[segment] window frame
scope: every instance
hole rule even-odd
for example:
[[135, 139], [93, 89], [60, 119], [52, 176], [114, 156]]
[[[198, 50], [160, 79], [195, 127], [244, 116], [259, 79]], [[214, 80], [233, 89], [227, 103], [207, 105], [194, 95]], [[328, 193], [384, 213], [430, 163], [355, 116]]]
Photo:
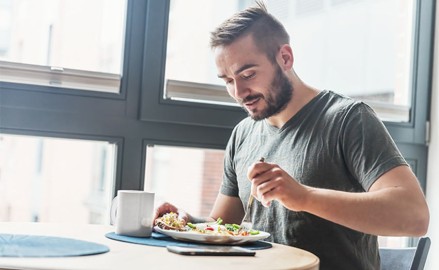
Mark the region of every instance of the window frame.
[[148, 10], [155, 7], [151, 3], [160, 1], [144, 1], [128, 0], [127, 7], [123, 68], [120, 93], [108, 93], [39, 85], [4, 82], [0, 82], [0, 133], [15, 134], [34, 136], [87, 139], [92, 138], [106, 138], [110, 141], [114, 138], [118, 138], [117, 153], [115, 164], [114, 195], [121, 189], [142, 190], [144, 185], [143, 177], [145, 154], [143, 145], [145, 140], [156, 140], [178, 145], [193, 145], [199, 147], [206, 147], [223, 150], [232, 129], [211, 127], [193, 126], [164, 122], [139, 120], [140, 103], [142, 80], [145, 33]]
[[[156, 142], [165, 145], [206, 147], [211, 148], [224, 149], [234, 126], [246, 115], [242, 109], [237, 107], [163, 99], [167, 31], [170, 0], [148, 0], [144, 1], [128, 0], [127, 9], [123, 67], [120, 93], [116, 94], [45, 86], [0, 82], [0, 132], [27, 135], [88, 138], [97, 137], [118, 138], [114, 194], [120, 189], [143, 189], [144, 183], [145, 150], [146, 143]], [[417, 166], [414, 170], [425, 189], [428, 136], [426, 129], [429, 119], [432, 73], [435, 0], [416, 0], [417, 5], [414, 47], [412, 106], [410, 123], [384, 122], [404, 156]]]
[[[145, 39], [145, 53], [144, 70], [142, 84], [142, 97], [141, 120], [215, 126], [232, 128], [237, 123], [237, 119], [245, 118], [245, 113], [240, 109], [225, 105], [202, 104], [197, 102], [164, 99], [164, 77], [166, 65], [167, 32], [168, 27], [170, 0], [163, 1], [149, 1], [150, 10], [154, 10], [153, 14], [149, 14]], [[412, 84], [410, 118], [408, 122], [383, 121], [395, 140], [402, 143], [426, 144], [426, 123], [428, 119], [428, 98], [430, 94], [432, 75], [432, 61], [434, 29], [434, 0], [414, 0], [415, 4], [414, 20], [413, 47]], [[148, 65], [154, 67], [154, 70], [148, 70]], [[220, 117], [226, 112], [226, 117]], [[236, 120], [228, 120], [233, 117]]]
[[429, 119], [431, 89], [432, 85], [432, 74], [433, 58], [434, 38], [435, 4], [435, 0], [415, 0], [416, 5], [415, 10], [413, 41], [413, 51], [411, 104], [410, 115], [410, 121], [402, 123], [389, 121], [384, 121], [385, 124], [393, 138], [398, 143], [409, 143], [424, 145], [428, 145], [428, 139], [427, 128]]
[[[146, 121], [153, 121], [228, 128], [233, 128], [245, 115], [240, 109], [224, 105], [203, 104], [194, 102], [164, 99], [164, 86], [165, 62], [167, 43], [167, 32], [169, 16], [170, 0], [164, 1], [148, 1], [149, 10], [155, 10], [152, 14], [147, 15], [147, 29], [145, 39], [145, 50], [144, 70], [142, 84], [142, 93], [140, 119]], [[394, 140], [411, 165], [416, 165], [413, 169], [417, 175], [423, 188], [425, 189], [427, 161], [429, 115], [432, 77], [435, 9], [435, 0], [414, 0], [415, 8], [414, 16], [412, 80], [410, 119], [408, 122], [397, 122], [382, 120]], [[154, 70], [148, 70], [148, 66], [153, 66]]]
[[246, 116], [245, 112], [239, 107], [184, 101], [164, 99], [164, 81], [166, 62], [166, 54], [170, 0], [156, 1], [148, 1], [147, 24], [145, 39], [144, 59], [142, 87], [142, 93], [140, 118], [145, 121], [154, 121], [161, 122], [178, 123], [226, 128], [232, 128], [242, 119]]
[[[123, 84], [122, 76], [128, 71], [127, 67], [129, 66], [128, 62], [125, 58], [129, 53], [129, 49], [126, 49], [127, 41], [131, 38], [127, 37], [129, 28], [135, 27], [127, 16], [131, 11], [133, 5], [129, 3], [132, 0], [127, 0], [125, 22], [124, 40], [122, 41], [125, 45], [122, 48], [123, 57], [121, 67], [121, 74], [116, 74], [94, 71], [81, 70], [69, 68], [13, 62], [3, 61], [0, 60], [0, 71], [8, 75], [14, 74], [13, 81], [0, 81], [0, 90], [4, 88], [11, 89], [24, 90], [50, 93], [57, 94], [64, 94], [91, 97], [99, 97], [111, 99], [126, 99], [126, 88]], [[17, 82], [26, 75], [33, 77], [35, 81], [35, 85], [30, 82], [26, 83]], [[85, 87], [75, 86], [82, 79], [90, 80], [90, 88], [86, 89]], [[108, 89], [117, 85], [119, 85], [119, 92], [113, 92]], [[62, 83], [67, 83], [64, 87]]]

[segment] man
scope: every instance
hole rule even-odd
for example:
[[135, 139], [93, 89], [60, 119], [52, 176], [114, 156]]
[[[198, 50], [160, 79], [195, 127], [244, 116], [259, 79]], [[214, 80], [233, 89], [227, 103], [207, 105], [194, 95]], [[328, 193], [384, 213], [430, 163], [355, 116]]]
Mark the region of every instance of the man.
[[[211, 45], [214, 51], [218, 74], [225, 82], [229, 94], [248, 112], [249, 117], [240, 122], [234, 129], [226, 149], [223, 184], [209, 218], [195, 218], [167, 202], [157, 208], [156, 217], [171, 211], [177, 212], [188, 221], [195, 222], [210, 221], [220, 217], [227, 223], [240, 223], [244, 215], [244, 207], [250, 195], [258, 200], [253, 204], [252, 217], [254, 228], [269, 232], [272, 241], [305, 249], [317, 255], [321, 262], [321, 269], [379, 269], [379, 258], [376, 235], [391, 236], [420, 236], [426, 233], [429, 221], [429, 213], [424, 196], [416, 178], [401, 155], [382, 123], [367, 105], [327, 90], [320, 91], [302, 82], [293, 69], [294, 59], [288, 36], [283, 26], [267, 12], [262, 3], [236, 14], [217, 28], [211, 35]], [[263, 156], [265, 162], [257, 162]]]

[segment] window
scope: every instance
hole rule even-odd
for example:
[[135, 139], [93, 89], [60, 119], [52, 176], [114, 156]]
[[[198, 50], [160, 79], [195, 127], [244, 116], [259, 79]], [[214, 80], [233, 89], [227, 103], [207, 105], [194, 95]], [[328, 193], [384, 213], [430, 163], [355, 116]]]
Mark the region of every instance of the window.
[[218, 193], [222, 180], [224, 151], [220, 150], [189, 147], [177, 147], [156, 145], [147, 147], [145, 173], [145, 190], [155, 192], [156, 199], [163, 202], [166, 201], [177, 205], [189, 213], [195, 216], [208, 216], [212, 208]]
[[[303, 80], [319, 88], [329, 88], [355, 98], [362, 100], [371, 105], [383, 120], [398, 122], [408, 122], [410, 118], [412, 71], [413, 51], [414, 12], [415, 4], [412, 0], [395, 0], [373, 1], [356, 0], [342, 1], [326, 0], [321, 8], [310, 11], [301, 11], [300, 1], [291, 1], [291, 13], [283, 16], [287, 29], [291, 34], [291, 41], [295, 55], [296, 70]], [[279, 12], [284, 12], [283, 7], [275, 6]]]
[[[61, 140], [85, 142], [111, 149], [107, 151], [105, 164], [110, 161], [106, 178], [112, 173], [114, 180], [106, 180], [105, 184], [113, 184], [112, 196], [120, 189], [131, 189], [140, 190], [152, 188], [148, 178], [169, 172], [145, 168], [149, 158], [165, 164], [159, 155], [170, 156], [169, 151], [182, 147], [200, 157], [198, 152], [224, 149], [233, 126], [246, 115], [240, 107], [224, 105], [229, 102], [221, 81], [213, 82], [175, 76], [170, 73], [173, 62], [167, 58], [177, 44], [167, 46], [175, 37], [170, 33], [181, 1], [154, 0], [142, 1], [126, 0], [111, 18], [121, 23], [123, 29], [120, 44], [110, 50], [120, 57], [119, 67], [115, 69], [96, 69], [83, 67], [63, 66], [64, 72], [69, 69], [95, 75], [107, 82], [116, 82], [107, 93], [92, 91], [77, 91], [65, 84], [57, 84], [41, 83], [32, 81], [13, 83], [0, 80], [0, 132], [9, 136], [29, 136]], [[409, 85], [410, 107], [410, 122], [389, 122], [385, 123], [404, 155], [410, 162], [424, 187], [426, 166], [426, 122], [428, 118], [428, 103], [431, 80], [432, 40], [434, 9], [434, 0], [413, 0], [414, 8], [412, 36], [411, 81]], [[14, 0], [0, 0], [0, 53], [3, 58], [11, 40], [12, 14], [8, 10], [17, 3], [25, 3], [30, 11], [34, 1]], [[308, 16], [321, 10], [326, 10], [333, 5], [339, 9], [349, 8], [370, 1], [354, 0], [323, 1], [323, 5], [317, 1], [302, 1], [301, 10]], [[218, 12], [211, 14], [212, 20], [218, 16], [224, 18], [233, 12], [225, 9], [241, 9], [253, 2], [249, 0], [235, 1], [213, 1], [198, 1], [199, 6], [194, 11], [205, 10], [208, 5], [218, 5]], [[283, 10], [278, 16], [282, 20], [297, 13], [294, 9], [297, 1], [286, 0], [267, 1], [270, 10]], [[2, 64], [12, 64], [6, 70], [11, 71], [17, 65], [19, 70], [36, 67], [38, 71], [43, 67], [51, 70], [49, 65], [44, 64], [11, 62], [2, 58], [0, 63], [0, 76], [7, 74]], [[86, 3], [90, 9], [98, 10], [96, 14], [106, 9], [105, 5], [116, 5], [113, 0], [81, 1], [69, 2], [80, 5]], [[185, 64], [182, 71], [195, 69], [203, 65], [195, 62], [196, 55], [201, 54], [201, 49], [188, 60], [182, 60]], [[86, 81], [87, 89], [102, 89], [102, 81], [95, 84]], [[185, 15], [195, 17], [204, 23], [204, 14]], [[186, 32], [191, 32], [202, 26], [198, 23], [195, 27], [184, 28]], [[276, 9], [273, 4], [288, 5], [285, 9]], [[154, 145], [152, 154], [146, 151], [147, 145]], [[93, 153], [95, 164], [104, 164]], [[193, 101], [195, 90], [199, 94], [197, 103]], [[341, 86], [324, 85], [338, 91]], [[31, 70], [24, 77], [31, 77], [36, 74]], [[54, 71], [42, 71], [45, 75], [58, 72]], [[301, 76], [306, 76], [305, 70], [298, 70]], [[29, 194], [24, 186], [19, 192]], [[8, 158], [2, 155], [4, 147], [0, 152], [0, 159]], [[167, 80], [174, 89], [167, 88]], [[5, 179], [4, 168], [0, 179]], [[77, 53], [82, 62], [88, 62]], [[40, 5], [50, 1], [37, 1]], [[305, 60], [297, 59], [297, 65]], [[107, 75], [115, 78], [107, 81]], [[194, 207], [193, 211], [205, 211]], [[166, 89], [170, 90], [170, 95], [165, 94]], [[204, 71], [211, 68], [206, 64]], [[211, 100], [213, 90], [216, 95]], [[62, 0], [49, 3], [62, 3]], [[311, 81], [315, 78], [303, 78]], [[153, 186], [159, 190], [162, 186]], [[196, 42], [189, 42], [193, 47]], [[161, 181], [165, 178], [156, 176]], [[96, 37], [104, 34], [99, 32]], [[182, 43], [189, 43], [188, 39]]]
[[0, 139], [0, 199], [0, 221], [17, 221], [24, 222], [28, 221], [41, 222], [71, 222], [87, 224], [108, 224], [109, 205], [114, 184], [115, 145], [106, 142], [24, 136], [1, 134]]
[[[169, 16], [169, 24], [167, 40], [166, 68], [165, 83], [166, 89], [164, 97], [175, 100], [183, 100], [199, 102], [210, 102], [229, 105], [236, 106], [234, 100], [228, 95], [223, 82], [217, 78], [217, 74], [212, 52], [209, 46], [209, 33], [227, 17], [239, 10], [239, 1], [230, 1], [226, 4], [220, 1], [204, 1], [190, 0], [185, 2], [177, 1], [171, 1]], [[196, 12], [202, 8], [203, 12]]]
[[[280, 1], [266, 0], [268, 10], [285, 25], [290, 35], [295, 59], [294, 69], [305, 82], [322, 89], [331, 89], [364, 101], [371, 105], [384, 120], [407, 123], [410, 119], [414, 27], [415, 9], [415, 0], [397, 0], [369, 1], [361, 0], [339, 1], [332, 0]], [[170, 7], [165, 80], [165, 98], [173, 100], [182, 100], [232, 105], [236, 106], [225, 90], [223, 82], [217, 78], [216, 69], [209, 46], [209, 33], [220, 23], [235, 12], [252, 3], [248, 1], [231, 1], [226, 5], [218, 1], [202, 1], [192, 0], [183, 2], [172, 0]], [[203, 12], [198, 12], [202, 5]]]
[[125, 20], [126, 0], [105, 0], [89, 1], [61, 0], [57, 1], [51, 0], [30, 1], [24, 0], [0, 0], [0, 67], [0, 80], [10, 82], [43, 85], [109, 92], [119, 92], [121, 75]]
[[412, 238], [406, 237], [380, 237], [382, 236], [378, 237], [378, 241], [379, 247], [394, 248], [408, 247], [413, 246], [414, 243], [410, 243], [415, 241], [409, 240]]
[[[434, 11], [434, 1], [406, 0], [402, 1], [392, 0], [379, 1], [349, 0], [276, 1], [266, 0], [267, 8], [284, 23], [291, 34], [291, 41], [295, 55], [295, 68], [301, 78], [316, 87], [334, 90], [364, 101], [373, 107], [382, 119], [403, 154], [410, 163], [421, 184], [425, 189], [425, 179], [428, 136], [428, 99], [431, 83], [431, 77]], [[231, 128], [244, 116], [227, 96], [224, 86], [216, 77], [212, 56], [208, 44], [208, 33], [198, 33], [196, 29], [204, 29], [210, 21], [221, 21], [235, 11], [250, 5], [252, 1], [231, 1], [226, 5], [222, 2], [189, 0], [182, 4], [174, 0], [165, 3], [151, 2], [150, 7], [157, 11], [149, 15], [146, 48], [150, 49], [145, 56], [144, 68], [161, 66], [161, 72], [149, 69], [143, 76], [141, 120], [196, 125], [202, 127]], [[394, 239], [379, 239], [382, 245], [404, 245], [408, 242], [404, 238], [399, 244], [390, 244]], [[201, 25], [199, 21], [205, 22], [203, 15], [210, 19]], [[197, 12], [203, 7], [203, 13]]]

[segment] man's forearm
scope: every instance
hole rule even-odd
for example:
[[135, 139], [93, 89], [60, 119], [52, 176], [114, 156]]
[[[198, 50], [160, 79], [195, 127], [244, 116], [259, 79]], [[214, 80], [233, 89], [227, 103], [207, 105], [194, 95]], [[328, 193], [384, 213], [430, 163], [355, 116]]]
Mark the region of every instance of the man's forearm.
[[313, 188], [309, 189], [310, 194], [303, 210], [331, 221], [358, 231], [370, 234], [388, 236], [417, 236], [424, 235], [428, 227], [429, 218], [428, 209], [426, 205], [423, 201], [418, 199], [409, 191], [401, 187], [391, 187], [377, 191], [361, 193], [354, 193], [323, 189]]

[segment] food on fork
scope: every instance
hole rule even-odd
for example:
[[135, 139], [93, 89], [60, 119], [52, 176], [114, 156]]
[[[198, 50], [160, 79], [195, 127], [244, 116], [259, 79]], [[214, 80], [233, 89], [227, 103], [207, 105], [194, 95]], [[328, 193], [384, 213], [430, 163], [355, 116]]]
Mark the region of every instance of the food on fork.
[[180, 219], [176, 213], [172, 212], [165, 214], [161, 217], [156, 219], [155, 225], [162, 229], [167, 230], [171, 230], [188, 232], [200, 234], [218, 235], [227, 236], [241, 236], [258, 235], [260, 231], [256, 230], [247, 230], [244, 228], [237, 224], [226, 224], [222, 225], [223, 220], [219, 217], [216, 222], [204, 223], [185, 223], [184, 219]]

